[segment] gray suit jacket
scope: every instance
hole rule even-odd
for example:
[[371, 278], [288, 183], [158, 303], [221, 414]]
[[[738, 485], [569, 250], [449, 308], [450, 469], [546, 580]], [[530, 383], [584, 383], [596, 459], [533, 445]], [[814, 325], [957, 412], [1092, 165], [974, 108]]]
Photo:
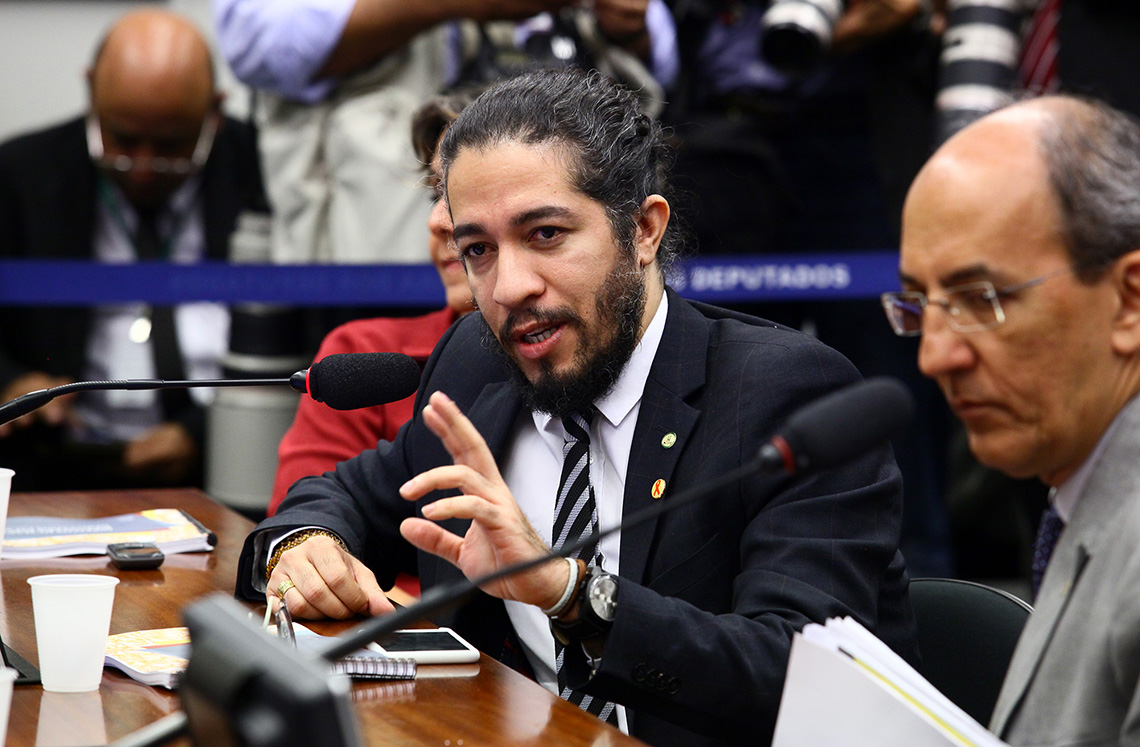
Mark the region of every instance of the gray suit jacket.
[[1051, 558], [1033, 611], [1019, 640], [994, 711], [990, 729], [1012, 745], [1055, 746], [1140, 745], [1140, 501], [1140, 400], [1138, 396], [1123, 410]]

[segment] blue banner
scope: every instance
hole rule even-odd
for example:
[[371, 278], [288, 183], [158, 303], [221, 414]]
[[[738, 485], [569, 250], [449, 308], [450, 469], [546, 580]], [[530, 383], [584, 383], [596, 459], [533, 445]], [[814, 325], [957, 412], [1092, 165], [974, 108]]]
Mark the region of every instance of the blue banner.
[[[209, 262], [185, 265], [156, 262], [107, 264], [83, 261], [0, 261], [0, 305], [84, 305], [138, 301], [162, 304], [207, 301], [230, 303], [259, 302], [301, 306], [362, 306], [436, 308], [444, 305], [444, 295], [437, 273], [432, 265], [254, 265]], [[715, 303], [872, 298], [885, 291], [898, 289], [896, 251], [791, 255], [718, 256], [698, 257], [678, 264], [669, 274], [669, 283], [684, 297]]]
[[898, 289], [898, 252], [864, 252], [799, 255], [775, 255], [731, 257], [707, 257], [692, 259], [670, 272], [669, 282], [682, 296], [712, 303], [802, 300], [839, 300], [876, 297], [883, 292]]

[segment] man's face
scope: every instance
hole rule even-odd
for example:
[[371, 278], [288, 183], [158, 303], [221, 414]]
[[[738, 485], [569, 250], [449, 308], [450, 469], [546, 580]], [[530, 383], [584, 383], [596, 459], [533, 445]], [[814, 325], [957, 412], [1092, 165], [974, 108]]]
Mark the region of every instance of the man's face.
[[627, 360], [647, 322], [643, 263], [636, 252], [620, 248], [602, 205], [577, 191], [570, 182], [567, 160], [555, 146], [506, 143], [482, 150], [466, 148], [459, 153], [449, 172], [448, 195], [456, 242], [467, 269], [471, 290], [486, 322], [504, 352], [529, 384], [524, 393], [531, 407], [558, 415], [586, 406], [610, 389]]
[[92, 109], [97, 118], [102, 139], [105, 163], [109, 163], [119, 156], [129, 157], [131, 166], [126, 172], [108, 169], [107, 173], [133, 205], [144, 208], [160, 207], [189, 176], [185, 173], [164, 173], [155, 167], [156, 163], [187, 163], [194, 153], [205, 124], [215, 127], [220, 123], [214, 100], [208, 91], [169, 90], [163, 95], [136, 90], [128, 86], [103, 85], [93, 89]]
[[1045, 167], [1036, 151], [1035, 136], [1024, 129], [993, 127], [933, 158], [913, 184], [904, 212], [900, 273], [906, 290], [921, 291], [933, 300], [944, 299], [946, 290], [972, 281], [989, 280], [997, 290], [1060, 270], [1059, 274], [1025, 290], [999, 298], [1007, 321], [993, 329], [959, 333], [948, 325], [946, 311], [932, 302], [925, 312], [919, 356], [920, 369], [937, 382], [966, 429], [971, 449], [981, 462], [1016, 477], [1036, 476], [1055, 486], [1082, 464], [1116, 412], [1110, 398], [1121, 372], [1109, 339], [1114, 306], [1111, 283], [1081, 284], [1067, 268], [1071, 262], [1062, 242], [1057, 202], [1049, 187]]

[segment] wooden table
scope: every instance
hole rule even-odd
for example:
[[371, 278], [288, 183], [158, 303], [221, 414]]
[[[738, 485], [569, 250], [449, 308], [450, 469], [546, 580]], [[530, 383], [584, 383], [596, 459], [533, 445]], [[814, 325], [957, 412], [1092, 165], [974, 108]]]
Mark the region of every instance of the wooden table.
[[[0, 560], [3, 599], [0, 605], [0, 632], [5, 642], [33, 664], [38, 664], [28, 578], [41, 573], [99, 573], [119, 576], [110, 633], [183, 625], [180, 612], [188, 602], [215, 591], [232, 593], [238, 554], [253, 523], [195, 490], [17, 493], [11, 496], [9, 514], [93, 518], [152, 508], [182, 508], [219, 535], [215, 552], [169, 555], [160, 569], [149, 571], [117, 571], [103, 555], [29, 561]], [[535, 683], [484, 655], [477, 664], [462, 666], [422, 666], [416, 681], [356, 683], [353, 697], [361, 733], [367, 745], [547, 745], [642, 745], [557, 697]], [[115, 670], [106, 669], [98, 692], [82, 694], [45, 693], [40, 686], [16, 686], [13, 697], [7, 740], [8, 747], [102, 745], [121, 738], [163, 716], [181, 710], [177, 693], [141, 684]], [[345, 623], [312, 624], [319, 632], [330, 634], [348, 627]]]

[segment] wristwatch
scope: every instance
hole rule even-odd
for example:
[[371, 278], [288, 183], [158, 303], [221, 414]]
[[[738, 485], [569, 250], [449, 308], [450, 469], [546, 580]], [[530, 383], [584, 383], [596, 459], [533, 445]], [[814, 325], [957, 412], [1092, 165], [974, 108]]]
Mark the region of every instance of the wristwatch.
[[581, 641], [602, 635], [610, 630], [616, 615], [618, 590], [618, 577], [603, 570], [598, 566], [593, 566], [590, 571], [580, 583], [577, 595], [578, 603], [578, 618], [571, 622], [565, 622], [556, 618], [551, 618], [551, 628], [554, 635], [564, 646], [573, 641]]

